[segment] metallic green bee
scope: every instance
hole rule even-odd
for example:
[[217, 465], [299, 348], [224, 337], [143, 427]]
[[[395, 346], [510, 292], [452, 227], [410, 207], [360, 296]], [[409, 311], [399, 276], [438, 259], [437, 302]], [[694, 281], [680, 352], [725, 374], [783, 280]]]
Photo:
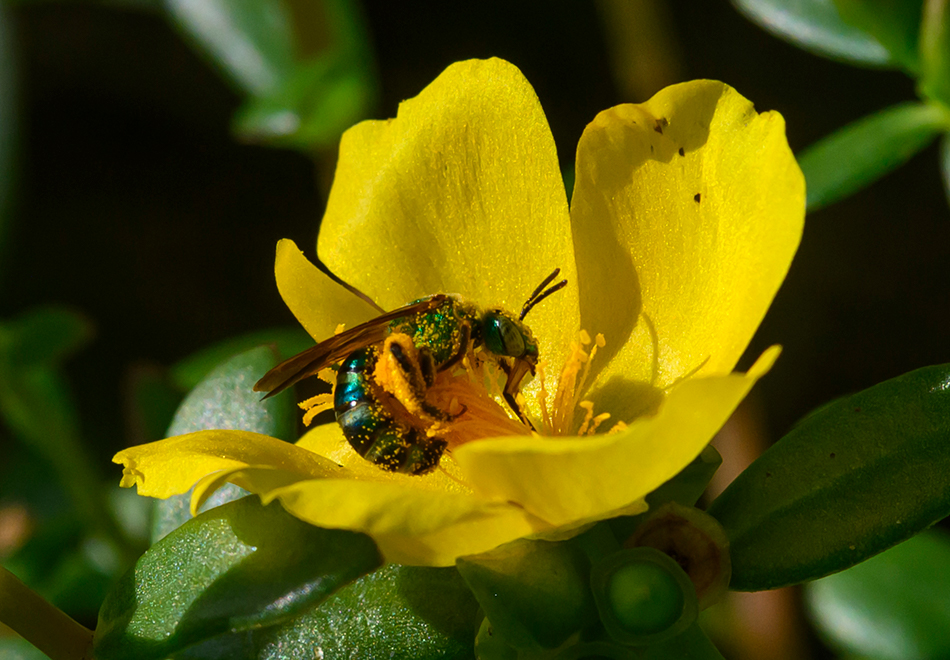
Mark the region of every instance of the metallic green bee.
[[422, 419], [449, 421], [454, 417], [425, 401], [425, 393], [434, 383], [436, 374], [457, 365], [469, 350], [482, 347], [508, 376], [502, 394], [513, 412], [527, 425], [532, 426], [516, 401], [522, 379], [529, 372], [533, 374], [538, 360], [538, 345], [531, 331], [522, 321], [538, 302], [567, 285], [563, 280], [545, 289], [561, 271], [556, 269], [531, 294], [517, 317], [501, 309], [480, 310], [474, 305], [449, 294], [437, 294], [417, 301], [334, 336], [276, 366], [257, 382], [253, 389], [274, 395], [333, 364], [338, 364], [334, 401], [336, 419], [350, 445], [362, 456], [385, 470], [413, 474], [424, 474], [436, 467], [447, 445], [444, 440], [427, 436], [425, 430], [397, 420], [389, 406], [374, 391], [373, 373], [379, 360], [384, 357], [393, 365], [405, 387], [387, 393], [409, 410], [417, 410]]

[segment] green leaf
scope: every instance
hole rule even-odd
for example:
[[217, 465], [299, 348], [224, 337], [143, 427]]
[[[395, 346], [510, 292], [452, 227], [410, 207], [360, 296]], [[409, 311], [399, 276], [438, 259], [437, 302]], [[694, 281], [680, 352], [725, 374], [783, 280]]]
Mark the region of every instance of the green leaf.
[[459, 659], [472, 658], [478, 605], [454, 568], [434, 568], [388, 565], [343, 587], [319, 606], [298, 617], [274, 626], [247, 629], [238, 634], [225, 634], [192, 646], [171, 656], [177, 660], [200, 658], [254, 658], [258, 660], [312, 660], [316, 655], [324, 660], [348, 660], [354, 658]]
[[950, 535], [934, 530], [919, 535], [851, 569], [806, 585], [806, 603], [816, 626], [831, 643], [843, 651], [882, 660], [937, 659], [950, 657]]
[[496, 633], [511, 647], [526, 650], [557, 647], [578, 630], [597, 623], [599, 619], [590, 586], [590, 560], [580, 546], [574, 543], [520, 540], [507, 544], [487, 553], [457, 559], [457, 568], [477, 599]]
[[[279, 361], [271, 346], [260, 346], [234, 356], [210, 372], [207, 376], [182, 402], [167, 432], [168, 437], [209, 429], [246, 430], [290, 441], [296, 439], [296, 409], [290, 397], [275, 397], [263, 400], [261, 394], [252, 390], [253, 384]], [[163, 500], [156, 501], [152, 532], [153, 542], [192, 517], [190, 516], [190, 492]], [[229, 484], [214, 493], [199, 510], [204, 511], [248, 494], [237, 486]]]
[[845, 23], [870, 35], [880, 43], [888, 52], [890, 61], [912, 74], [919, 69], [918, 54], [918, 46], [923, 6], [923, 0], [833, 0], [841, 17]]
[[[154, 545], [120, 581], [106, 599], [101, 609], [93, 653], [98, 660], [133, 658], [144, 660], [180, 654], [184, 657], [210, 657], [215, 649], [235, 649], [234, 645], [264, 629], [290, 621], [318, 605], [343, 586], [379, 567], [382, 561], [373, 542], [366, 535], [340, 530], [323, 530], [291, 517], [276, 503], [264, 508], [256, 498], [246, 498], [220, 506], [188, 522]], [[243, 657], [247, 654], [221, 654], [216, 657]]]
[[321, 2], [266, 0], [165, 0], [169, 15], [195, 45], [250, 97], [234, 119], [233, 128], [240, 139], [311, 150], [336, 145], [343, 131], [367, 116], [375, 104], [379, 93], [370, 39], [358, 3], [354, 0], [325, 0]]
[[314, 345], [314, 340], [299, 326], [285, 328], [274, 328], [250, 333], [221, 342], [196, 352], [180, 361], [171, 367], [170, 373], [173, 383], [183, 391], [192, 391], [212, 370], [225, 361], [235, 355], [263, 345], [274, 345], [280, 359], [286, 359]]
[[918, 86], [920, 93], [929, 98], [950, 105], [950, 4], [941, 0], [927, 0], [925, 7], [920, 39], [921, 73]]
[[342, 660], [350, 658], [412, 658], [421, 660], [440, 658], [464, 659], [473, 657], [478, 605], [455, 568], [435, 568], [388, 565], [340, 590], [318, 608], [283, 628], [271, 638], [270, 651], [259, 657], [276, 660], [286, 658], [278, 650], [292, 643], [299, 653], [291, 657], [311, 660], [314, 648], [321, 648], [324, 660]]
[[711, 505], [708, 512], [722, 524], [731, 543], [732, 573], [731, 589], [746, 591], [770, 589], [811, 580], [848, 568], [906, 539], [950, 513], [950, 365], [941, 365], [914, 371], [828, 405], [810, 415], [747, 468]]
[[57, 364], [89, 343], [94, 332], [92, 323], [81, 313], [59, 306], [48, 305], [31, 308], [2, 326], [2, 341], [7, 342], [6, 351], [9, 357], [9, 364], [15, 368], [42, 364], [49, 365]]
[[125, 543], [113, 522], [108, 516], [101, 496], [98, 472], [85, 451], [80, 435], [78, 415], [69, 385], [61, 373], [59, 365], [63, 358], [83, 345], [91, 335], [91, 327], [83, 317], [58, 307], [41, 307], [27, 311], [11, 321], [0, 324], [0, 413], [6, 426], [16, 438], [49, 461], [81, 520], [92, 530], [110, 537], [120, 545]]
[[18, 637], [4, 637], [0, 639], [0, 656], [6, 660], [49, 660], [48, 656], [40, 651], [28, 642]]
[[336, 146], [343, 131], [367, 116], [377, 101], [376, 81], [370, 69], [334, 53], [299, 66], [278, 92], [270, 96], [250, 99], [238, 112], [234, 119], [233, 130], [244, 142], [267, 142], [309, 150]]
[[298, 34], [319, 24], [328, 37], [319, 49], [301, 56], [280, 87], [270, 93], [250, 98], [234, 117], [233, 130], [244, 141], [269, 143], [297, 148], [310, 152], [314, 149], [335, 148], [343, 131], [368, 116], [378, 101], [379, 89], [371, 43], [359, 3], [355, 0], [324, 0], [319, 6], [322, 16], [309, 16], [314, 11], [302, 11], [308, 4], [301, 1], [290, 5], [295, 10], [295, 23]]
[[798, 159], [806, 179], [808, 211], [813, 211], [846, 197], [876, 180], [905, 162], [929, 144], [937, 134], [950, 128], [950, 113], [937, 105], [909, 102], [888, 108], [863, 118], [829, 135], [799, 154]]
[[855, 64], [874, 66], [893, 66], [897, 64], [885, 46], [876, 38], [864, 30], [849, 24], [843, 19], [834, 0], [732, 0], [737, 9], [758, 25], [779, 37], [815, 54], [836, 59], [841, 59]]
[[166, 10], [174, 25], [231, 80], [242, 90], [253, 95], [266, 95], [276, 90], [288, 77], [294, 66], [295, 37], [291, 18], [281, 0], [165, 0]]

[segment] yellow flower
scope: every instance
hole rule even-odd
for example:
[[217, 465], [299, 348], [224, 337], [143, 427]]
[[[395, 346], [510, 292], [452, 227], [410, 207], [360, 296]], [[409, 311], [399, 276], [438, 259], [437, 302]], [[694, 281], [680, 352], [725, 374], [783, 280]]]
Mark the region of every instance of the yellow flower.
[[[644, 497], [694, 460], [778, 353], [770, 348], [746, 374], [731, 373], [782, 281], [801, 237], [805, 206], [804, 179], [786, 143], [783, 118], [775, 112], [756, 113], [751, 103], [722, 82], [698, 81], [672, 86], [641, 105], [623, 105], [601, 112], [585, 130], [577, 148], [575, 189], [569, 208], [550, 131], [533, 89], [513, 65], [500, 60], [455, 63], [415, 98], [401, 104], [396, 120], [363, 122], [346, 133], [318, 244], [318, 255], [333, 272], [387, 310], [438, 292], [458, 293], [481, 306], [517, 310], [546, 275], [559, 266], [569, 285], [537, 306], [526, 320], [540, 343], [539, 376], [523, 388], [524, 402], [540, 432], [451, 445], [437, 470], [423, 476], [387, 473], [354, 454], [335, 423], [316, 427], [295, 445], [243, 431], [205, 431], [125, 450], [113, 459], [125, 465], [124, 486], [138, 485], [140, 494], [166, 498], [196, 485], [193, 506], [227, 480], [283, 505], [291, 514], [318, 526], [362, 531], [372, 536], [389, 562], [450, 566], [458, 556], [482, 552], [519, 537], [567, 535], [593, 521], [645, 509]], [[316, 341], [328, 338], [341, 323], [351, 328], [380, 314], [377, 309], [317, 270], [289, 240], [279, 243], [275, 273], [282, 298]], [[578, 340], [585, 332], [598, 339], [596, 356]]]

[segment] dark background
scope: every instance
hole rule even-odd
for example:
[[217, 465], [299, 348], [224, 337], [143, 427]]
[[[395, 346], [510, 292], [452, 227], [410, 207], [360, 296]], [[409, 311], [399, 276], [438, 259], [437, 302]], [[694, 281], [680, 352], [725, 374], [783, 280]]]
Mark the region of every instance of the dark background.
[[[20, 61], [22, 133], [18, 205], [8, 232], [0, 287], [0, 318], [7, 318], [37, 303], [62, 302], [86, 313], [98, 327], [95, 341], [66, 365], [77, 392], [85, 436], [102, 464], [127, 441], [123, 419], [124, 391], [132, 365], [169, 364], [206, 345], [246, 331], [295, 322], [278, 297], [271, 268], [276, 240], [288, 236], [313, 255], [328, 169], [304, 153], [236, 143], [229, 131], [229, 120], [243, 98], [157, 14], [97, 5], [45, 2], [16, 4], [10, 10]], [[786, 352], [755, 393], [771, 439], [781, 436], [795, 420], [820, 403], [925, 365], [949, 361], [950, 218], [934, 146], [894, 173], [850, 199], [808, 217], [803, 242], [787, 280], [740, 367], [746, 367], [768, 344], [783, 343]], [[376, 117], [394, 116], [399, 101], [415, 95], [454, 60], [498, 55], [518, 65], [535, 88], [552, 126], [563, 165], [569, 165], [582, 130], [598, 111], [621, 102], [646, 100], [624, 96], [612, 76], [603, 22], [595, 4], [564, 2], [365, 3], [383, 90]], [[789, 141], [796, 152], [835, 129], [870, 112], [915, 96], [912, 80], [899, 73], [858, 69], [812, 56], [761, 31], [724, 2], [670, 1], [668, 35], [679, 51], [682, 79], [713, 78], [728, 82], [763, 110], [776, 109], [786, 117]]]

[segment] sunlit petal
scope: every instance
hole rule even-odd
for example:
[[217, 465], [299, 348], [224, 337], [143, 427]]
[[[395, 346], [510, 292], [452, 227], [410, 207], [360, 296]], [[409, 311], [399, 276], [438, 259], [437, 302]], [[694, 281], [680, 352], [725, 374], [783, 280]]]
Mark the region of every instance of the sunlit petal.
[[246, 431], [228, 430], [208, 430], [174, 437], [126, 449], [115, 455], [112, 462], [124, 464], [124, 470], [121, 485], [125, 487], [137, 486], [140, 495], [162, 498], [184, 493], [205, 476], [221, 471], [238, 469], [249, 466], [263, 466], [311, 478], [339, 475], [340, 468], [333, 462], [289, 443], [267, 436]]
[[453, 64], [418, 96], [401, 104], [396, 120], [363, 122], [346, 132], [341, 143], [339, 161], [319, 239], [319, 257], [335, 273], [389, 310], [418, 298], [440, 292], [458, 293], [483, 307], [496, 306], [517, 312], [541, 280], [558, 266], [571, 285], [532, 311], [528, 321], [540, 341], [541, 354], [559, 365], [578, 326], [577, 288], [567, 203], [553, 139], [535, 93], [518, 69], [499, 59]]
[[467, 444], [455, 453], [463, 473], [479, 494], [492, 499], [517, 502], [533, 514], [557, 526], [600, 518], [636, 502], [678, 473], [701, 452], [756, 381], [771, 367], [779, 352], [776, 346], [764, 353], [748, 373], [685, 380], [673, 389], [655, 416], [638, 419], [622, 432], [585, 438], [502, 438]]
[[571, 207], [581, 291], [582, 326], [590, 332], [603, 332], [607, 341], [602, 360], [594, 369], [601, 377], [591, 397], [624, 418], [651, 407], [648, 399], [683, 377], [726, 374], [734, 367], [783, 280], [801, 237], [804, 215], [804, 180], [786, 142], [783, 117], [773, 112], [757, 114], [751, 103], [725, 84], [711, 81], [697, 81], [666, 88], [645, 104], [619, 106], [603, 112], [587, 127], [578, 147], [575, 191]]

